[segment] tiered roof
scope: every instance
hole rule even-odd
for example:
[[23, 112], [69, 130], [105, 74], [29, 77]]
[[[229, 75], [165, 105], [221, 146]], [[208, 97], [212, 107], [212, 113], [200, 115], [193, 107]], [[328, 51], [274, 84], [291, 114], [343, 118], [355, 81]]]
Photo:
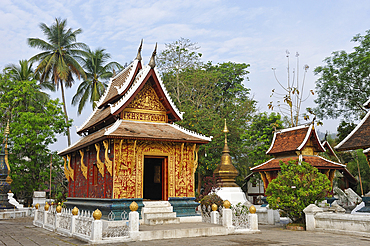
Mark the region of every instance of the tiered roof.
[[272, 155], [277, 154], [285, 153], [295, 151], [299, 151], [303, 149], [307, 144], [309, 140], [313, 140], [316, 144], [315, 145], [317, 152], [322, 152], [326, 150], [322, 145], [318, 137], [313, 124], [308, 125], [303, 125], [295, 127], [284, 129], [279, 131], [275, 131], [272, 143], [269, 149], [267, 150], [266, 154]]
[[[85, 122], [77, 129], [77, 133], [85, 135], [77, 142], [59, 153], [61, 156], [107, 138], [119, 138], [149, 140], [200, 143], [206, 143], [212, 140], [210, 138], [185, 129], [173, 123], [182, 120], [183, 113], [178, 110], [169, 95], [163, 83], [155, 66], [154, 58], [156, 53], [156, 48], [153, 54], [150, 63], [145, 67], [141, 59], [141, 45], [138, 54], [135, 60], [122, 71], [111, 78], [108, 86], [104, 94], [97, 104], [97, 106]], [[137, 95], [144, 92], [151, 93], [147, 99], [155, 102], [161, 111], [145, 110], [145, 101], [139, 106]], [[128, 117], [122, 120], [123, 113], [129, 113], [139, 109], [144, 116], [137, 119]], [[158, 118], [158, 122], [148, 121], [146, 117], [151, 114]]]
[[317, 155], [320, 152], [325, 152], [325, 148], [321, 143], [319, 139], [313, 123], [309, 125], [304, 125], [281, 130], [275, 132], [271, 146], [266, 153], [274, 156], [275, 157], [255, 167], [251, 168], [252, 172], [271, 171], [280, 170], [280, 161], [287, 163], [291, 160], [298, 160], [307, 162], [319, 169], [338, 169], [343, 170], [346, 166], [342, 164], [329, 160]]

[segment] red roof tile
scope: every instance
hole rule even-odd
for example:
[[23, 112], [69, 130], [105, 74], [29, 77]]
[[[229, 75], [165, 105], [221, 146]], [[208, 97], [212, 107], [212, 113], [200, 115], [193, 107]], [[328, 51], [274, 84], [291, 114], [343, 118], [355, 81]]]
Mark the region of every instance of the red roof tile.
[[267, 151], [267, 154], [273, 154], [285, 152], [294, 151], [301, 145], [304, 140], [306, 135], [309, 128], [309, 126], [305, 126], [296, 129], [290, 130], [283, 130], [274, 134], [274, 138], [272, 143], [272, 147]]
[[[345, 165], [331, 161], [319, 156], [302, 156], [302, 161], [306, 162], [319, 169], [344, 169]], [[262, 164], [252, 168], [250, 169], [254, 172], [267, 171], [277, 170], [280, 170], [280, 161], [287, 163], [291, 160], [296, 160], [300, 157], [296, 156], [292, 156], [294, 157], [287, 157], [283, 158], [271, 159], [268, 161]]]
[[370, 147], [370, 110], [362, 120], [350, 134], [340, 143], [335, 147], [335, 149], [341, 151], [348, 150], [361, 149], [365, 149]]

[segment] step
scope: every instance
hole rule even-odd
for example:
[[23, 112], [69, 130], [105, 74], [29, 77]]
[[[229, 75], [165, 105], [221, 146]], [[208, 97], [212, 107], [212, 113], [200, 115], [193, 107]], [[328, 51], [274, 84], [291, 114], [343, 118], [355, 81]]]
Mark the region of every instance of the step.
[[166, 206], [164, 207], [143, 207], [142, 210], [142, 214], [147, 213], [160, 213], [173, 212], [173, 208], [171, 205], [170, 207]]
[[151, 225], [157, 225], [174, 224], [179, 224], [180, 222], [180, 218], [164, 218], [160, 217], [158, 218], [152, 218], [147, 221], [150, 223], [146, 223], [144, 224]]
[[163, 207], [171, 207], [171, 204], [167, 201], [143, 201], [144, 207], [150, 208]]
[[170, 212], [168, 213], [144, 213], [144, 222], [145, 224], [149, 224], [149, 219], [158, 218], [176, 218], [176, 212]]

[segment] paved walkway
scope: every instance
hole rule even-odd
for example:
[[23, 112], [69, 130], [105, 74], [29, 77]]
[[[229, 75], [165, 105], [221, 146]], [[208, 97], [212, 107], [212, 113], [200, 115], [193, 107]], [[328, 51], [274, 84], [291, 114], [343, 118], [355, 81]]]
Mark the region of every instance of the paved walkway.
[[[112, 245], [140, 246], [145, 245], [154, 245], [179, 246], [183, 245], [192, 246], [221, 246], [228, 245], [232, 246], [249, 245], [267, 246], [274, 245], [324, 245], [347, 245], [366, 246], [370, 245], [370, 238], [352, 236], [319, 232], [297, 231], [290, 231], [278, 226], [270, 226], [264, 225], [260, 226], [261, 234], [235, 235], [208, 237], [185, 238], [179, 239], [158, 240], [142, 242], [118, 243]], [[25, 245], [23, 246], [43, 245], [85, 245], [87, 244], [76, 239], [68, 238], [37, 227], [33, 227], [31, 217], [11, 220], [0, 220], [0, 245], [14, 246]]]

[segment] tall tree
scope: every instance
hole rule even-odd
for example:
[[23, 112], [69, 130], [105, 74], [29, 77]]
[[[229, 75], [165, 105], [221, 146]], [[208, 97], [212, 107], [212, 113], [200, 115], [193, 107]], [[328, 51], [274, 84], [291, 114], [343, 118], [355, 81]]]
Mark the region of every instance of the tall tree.
[[107, 86], [107, 81], [113, 74], [114, 69], [119, 70], [123, 68], [118, 62], [112, 62], [106, 63], [111, 58], [110, 54], [105, 52], [105, 49], [97, 48], [96, 50], [92, 51], [89, 49], [86, 50], [86, 56], [82, 60], [82, 65], [84, 69], [86, 74], [86, 78], [79, 86], [75, 95], [72, 100], [72, 105], [78, 105], [78, 114], [81, 114], [82, 109], [85, 107], [87, 101], [89, 100], [92, 105], [93, 110], [95, 107], [97, 102], [103, 94]]
[[322, 66], [318, 66], [314, 71], [316, 75], [320, 75], [320, 77], [316, 82], [316, 89], [318, 97], [315, 101], [318, 105], [315, 110], [317, 115], [321, 118], [331, 118], [336, 119], [340, 117], [344, 117], [348, 121], [356, 120], [362, 118], [367, 111], [362, 105], [369, 99], [370, 95], [370, 30], [368, 30], [365, 35], [358, 34], [353, 37], [352, 41], [359, 45], [354, 47], [354, 51], [349, 53], [342, 51], [337, 51], [333, 52], [331, 57], [327, 57], [324, 61], [326, 64]]
[[[35, 80], [15, 81], [9, 78], [8, 74], [0, 74], [0, 126], [4, 127], [8, 119], [10, 121], [9, 148], [9, 161], [11, 168], [12, 190], [17, 194], [18, 198], [32, 199], [33, 191], [38, 190], [43, 190], [47, 188], [49, 177], [50, 153], [49, 145], [57, 141], [56, 134], [66, 134], [70, 123], [66, 124], [59, 100], [40, 101], [36, 96], [39, 92], [39, 87]], [[61, 171], [61, 166], [53, 165], [53, 177], [59, 171]], [[54, 153], [53, 159], [60, 158]], [[0, 133], [0, 142], [3, 136]]]
[[180, 107], [182, 103], [182, 96], [181, 98], [182, 89], [185, 85], [186, 81], [183, 81], [180, 77], [180, 73], [189, 68], [195, 68], [200, 65], [201, 65], [200, 58], [203, 54], [196, 52], [200, 47], [196, 46], [196, 43], [192, 43], [189, 39], [181, 38], [173, 43], [165, 44], [166, 49], [161, 52], [158, 57], [158, 66], [163, 76], [166, 80], [169, 89], [172, 96]]
[[[40, 27], [46, 37], [46, 41], [39, 38], [29, 38], [28, 41], [29, 46], [43, 50], [44, 51], [30, 58], [30, 62], [39, 61], [36, 71], [40, 73], [40, 81], [43, 82], [51, 79], [54, 83], [56, 87], [61, 89], [65, 122], [68, 123], [68, 117], [65, 99], [64, 87], [71, 87], [74, 81], [73, 76], [77, 76], [78, 80], [82, 77], [86, 78], [86, 75], [83, 69], [78, 62], [82, 58], [80, 57], [87, 54], [83, 49], [88, 49], [87, 45], [80, 42], [76, 42], [76, 36], [82, 32], [81, 28], [73, 31], [71, 28], [67, 28], [67, 20], [61, 20], [60, 18], [56, 18], [54, 23], [49, 27], [44, 23], [40, 23]], [[71, 144], [69, 127], [68, 129], [68, 145]]]

